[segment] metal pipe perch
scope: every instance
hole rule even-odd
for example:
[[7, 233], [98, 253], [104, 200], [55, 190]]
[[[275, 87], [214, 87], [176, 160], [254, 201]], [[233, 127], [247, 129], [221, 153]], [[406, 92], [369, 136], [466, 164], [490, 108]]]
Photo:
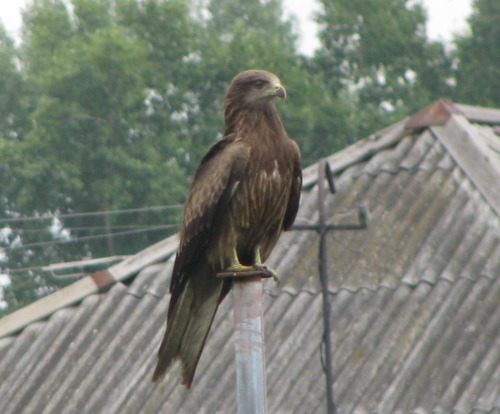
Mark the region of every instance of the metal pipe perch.
[[233, 278], [233, 308], [235, 327], [235, 351], [237, 400], [238, 414], [267, 414], [266, 377], [264, 330], [262, 319], [263, 313], [262, 278], [276, 277], [274, 273], [268, 269], [226, 271], [217, 273], [218, 278]]
[[233, 295], [235, 330], [235, 353], [237, 384], [238, 414], [263, 414], [267, 413], [266, 390], [264, 329], [262, 319], [263, 310], [262, 291], [262, 277], [253, 277], [255, 278], [235, 279], [233, 283]]

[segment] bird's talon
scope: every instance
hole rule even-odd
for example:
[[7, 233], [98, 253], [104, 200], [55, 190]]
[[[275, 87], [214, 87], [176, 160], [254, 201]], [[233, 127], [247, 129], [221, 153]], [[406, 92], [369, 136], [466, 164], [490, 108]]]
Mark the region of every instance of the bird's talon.
[[272, 277], [274, 281], [278, 286], [280, 283], [280, 279], [277, 273], [272, 269], [268, 269], [268, 272], [269, 270], [272, 274]]
[[280, 280], [278, 274], [272, 269], [267, 266], [263, 265], [253, 265], [253, 267], [257, 270], [264, 271], [270, 273], [272, 278], [275, 282], [279, 284]]

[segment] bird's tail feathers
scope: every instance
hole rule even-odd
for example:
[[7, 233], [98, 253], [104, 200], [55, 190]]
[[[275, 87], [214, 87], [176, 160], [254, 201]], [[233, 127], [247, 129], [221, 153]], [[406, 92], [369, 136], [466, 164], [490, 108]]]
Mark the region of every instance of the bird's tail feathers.
[[162, 340], [158, 353], [158, 361], [152, 379], [155, 382], [162, 378], [174, 360], [179, 358], [179, 352], [189, 320], [190, 310], [193, 300], [193, 292], [189, 285], [189, 280], [179, 299], [170, 317], [167, 322], [167, 328]]
[[171, 364], [176, 359], [180, 359], [182, 364], [181, 379], [183, 384], [189, 389], [192, 383], [193, 377], [214, 317], [223, 293], [223, 282], [216, 279], [215, 274], [207, 275], [205, 271], [202, 281], [194, 277], [187, 282], [168, 320], [166, 333], [162, 341], [158, 355], [158, 362], [153, 377], [153, 381], [157, 381], [163, 377]]
[[[194, 374], [210, 329], [218, 307], [219, 302], [220, 290], [194, 310], [193, 315], [186, 329], [184, 337], [187, 339], [182, 342], [180, 350], [180, 358], [182, 362], [181, 378], [181, 382], [189, 389], [193, 380]], [[219, 286], [222, 287], [222, 282]]]

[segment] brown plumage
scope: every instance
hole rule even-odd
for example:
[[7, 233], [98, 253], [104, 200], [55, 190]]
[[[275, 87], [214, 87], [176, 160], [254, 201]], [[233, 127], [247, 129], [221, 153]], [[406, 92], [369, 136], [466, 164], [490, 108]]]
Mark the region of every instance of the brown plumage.
[[231, 81], [225, 100], [225, 125], [224, 138], [213, 146], [201, 161], [191, 185], [185, 205], [179, 245], [170, 285], [171, 297], [168, 311], [166, 332], [160, 347], [156, 369], [152, 381], [160, 380], [175, 358], [182, 361], [182, 383], [189, 388], [214, 316], [218, 306], [231, 288], [231, 280], [216, 279], [216, 273], [226, 270], [243, 270], [249, 267], [258, 268], [268, 258], [282, 231], [288, 230], [295, 220], [299, 203], [302, 180], [299, 149], [296, 143], [288, 137], [274, 105], [274, 97], [285, 98], [286, 92], [276, 75], [262, 70], [249, 70], [240, 73]]

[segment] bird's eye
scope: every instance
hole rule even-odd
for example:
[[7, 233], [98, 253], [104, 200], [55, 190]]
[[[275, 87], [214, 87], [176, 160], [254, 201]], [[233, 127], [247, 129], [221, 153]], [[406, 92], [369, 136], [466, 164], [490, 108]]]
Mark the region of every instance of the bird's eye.
[[262, 80], [261, 80], [254, 82], [255, 89], [260, 90], [263, 88], [266, 82]]

